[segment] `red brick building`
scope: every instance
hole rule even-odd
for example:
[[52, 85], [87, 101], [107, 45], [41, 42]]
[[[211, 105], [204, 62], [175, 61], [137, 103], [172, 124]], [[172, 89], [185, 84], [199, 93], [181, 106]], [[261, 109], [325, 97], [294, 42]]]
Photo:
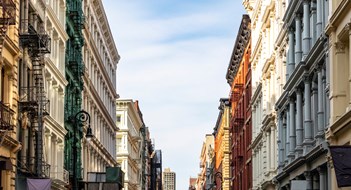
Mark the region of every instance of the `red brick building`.
[[250, 101], [251, 99], [251, 77], [250, 56], [251, 48], [250, 39], [251, 35], [250, 26], [251, 21], [248, 15], [243, 15], [242, 21], [239, 29], [226, 76], [227, 81], [231, 88], [230, 94], [231, 110], [230, 127], [231, 133], [231, 159], [230, 163], [231, 167], [231, 189], [238, 190], [246, 190], [252, 188], [252, 172], [251, 151], [250, 147], [252, 136], [251, 111]]

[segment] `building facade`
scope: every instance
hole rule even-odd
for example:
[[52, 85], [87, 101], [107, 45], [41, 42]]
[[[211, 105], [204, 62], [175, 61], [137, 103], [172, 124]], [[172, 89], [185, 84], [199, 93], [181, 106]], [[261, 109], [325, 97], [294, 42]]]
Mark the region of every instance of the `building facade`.
[[329, 125], [330, 110], [329, 95], [330, 77], [328, 38], [323, 31], [328, 21], [329, 11], [329, 0], [324, 1], [318, 0], [316, 1], [289, 1], [285, 2], [286, 8], [283, 19], [283, 29], [281, 33], [285, 33], [285, 37], [287, 41], [285, 53], [286, 53], [286, 81], [283, 86], [282, 94], [278, 98], [276, 103], [278, 126], [278, 145], [279, 149], [278, 158], [278, 173], [275, 179], [279, 189], [330, 189], [330, 181], [331, 173], [327, 166], [327, 159], [328, 145], [325, 139], [325, 131]]
[[231, 156], [230, 163], [231, 185], [231, 189], [252, 189], [252, 175], [251, 140], [252, 136], [251, 107], [251, 74], [250, 55], [251, 51], [250, 42], [251, 33], [250, 28], [250, 19], [248, 15], [243, 15], [243, 16], [239, 30], [230, 61], [226, 77], [227, 81], [231, 88], [230, 97], [231, 110], [230, 111], [230, 132], [231, 136], [230, 145], [231, 145], [230, 150]]
[[169, 168], [165, 168], [163, 172], [163, 178], [162, 176], [163, 182], [163, 190], [176, 190], [176, 173], [170, 170], [172, 169]]
[[18, 132], [18, 122], [16, 119], [18, 116], [18, 88], [17, 84], [18, 80], [18, 66], [20, 53], [18, 33], [19, 25], [19, 10], [15, 8], [19, 5], [19, 0], [7, 0], [0, 3], [0, 48], [0, 116], [1, 114], [0, 123], [0, 171], [2, 175], [0, 177], [0, 189], [6, 189], [13, 190], [15, 183], [14, 179], [16, 170], [13, 166], [16, 165], [16, 153], [20, 150], [21, 146], [17, 138]]
[[65, 47], [65, 43], [68, 37], [65, 31], [65, 2], [61, 1], [38, 1], [20, 0], [18, 6], [20, 13], [19, 29], [20, 45], [22, 53], [18, 67], [19, 76], [18, 79], [19, 104], [18, 109], [21, 114], [17, 117], [19, 122], [18, 139], [22, 143], [22, 148], [18, 155], [16, 182], [16, 188], [25, 188], [27, 182], [34, 178], [51, 184], [51, 189], [63, 189], [68, 183], [68, 172], [64, 168], [64, 142], [66, 131], [64, 127], [64, 94], [67, 81], [65, 78], [65, 58], [64, 53]]
[[278, 148], [276, 145], [278, 132], [277, 129], [277, 121], [276, 117], [275, 104], [282, 91], [282, 87], [285, 80], [285, 75], [284, 71], [285, 67], [284, 40], [284, 33], [282, 33], [282, 20], [286, 7], [286, 1], [263, 0], [257, 1], [249, 1], [245, 0], [244, 5], [251, 19], [251, 28], [252, 32], [251, 39], [251, 51], [252, 87], [252, 97], [251, 101], [252, 111], [252, 141], [251, 145], [252, 149], [253, 175], [253, 189], [274, 189], [275, 185], [272, 178], [276, 177]]
[[[349, 126], [351, 110], [351, 94], [350, 92], [351, 88], [350, 84], [351, 68], [351, 22], [350, 24], [351, 16], [351, 1], [329, 1], [329, 7], [330, 11], [329, 22], [326, 28], [326, 32], [329, 37], [328, 47], [329, 53], [326, 62], [329, 62], [330, 75], [326, 78], [330, 80], [330, 82], [326, 87], [329, 93], [326, 97], [330, 99], [330, 114], [328, 118], [326, 118], [330, 127], [327, 129], [326, 138], [331, 146], [339, 145], [340, 146], [350, 147], [351, 132]], [[330, 184], [328, 184], [327, 189], [350, 189], [350, 187], [339, 188], [336, 177], [336, 171], [331, 160], [328, 161], [328, 175], [330, 171]], [[346, 171], [337, 171], [341, 173]]]
[[138, 113], [138, 104], [132, 100], [117, 100], [116, 104], [117, 114], [117, 124], [120, 129], [117, 133], [117, 162], [121, 165], [122, 169], [125, 173], [125, 181], [124, 190], [136, 190], [141, 188], [142, 168], [141, 169], [142, 148], [141, 143], [142, 135], [141, 130], [144, 126], [142, 119]]
[[229, 189], [230, 185], [230, 149], [229, 145], [230, 143], [229, 136], [230, 132], [229, 130], [230, 110], [230, 106], [229, 99], [225, 98], [220, 98], [219, 114], [217, 120], [216, 125], [213, 133], [215, 146], [214, 144], [215, 158], [215, 165], [213, 171], [214, 175], [214, 182], [216, 185], [215, 189]]
[[213, 180], [211, 175], [210, 174], [213, 168], [212, 165], [212, 159], [214, 152], [214, 136], [211, 134], [206, 134], [205, 139], [202, 146], [200, 157], [200, 172], [197, 178], [196, 184], [197, 189], [210, 189], [214, 184], [213, 185], [214, 180]]
[[109, 23], [101, 0], [82, 1], [82, 10], [84, 15], [82, 35], [84, 40], [84, 45], [82, 48], [82, 61], [84, 65], [83, 69], [84, 75], [83, 74], [84, 87], [82, 91], [82, 109], [86, 111], [90, 114], [92, 131], [94, 138], [89, 142], [83, 140], [82, 153], [83, 180], [86, 181], [88, 176], [87, 172], [106, 172], [106, 168], [117, 166], [116, 155], [116, 133], [118, 129], [116, 122], [116, 106], [115, 101], [119, 97], [117, 93], [116, 77], [117, 65], [120, 59], [112, 34], [110, 30]]

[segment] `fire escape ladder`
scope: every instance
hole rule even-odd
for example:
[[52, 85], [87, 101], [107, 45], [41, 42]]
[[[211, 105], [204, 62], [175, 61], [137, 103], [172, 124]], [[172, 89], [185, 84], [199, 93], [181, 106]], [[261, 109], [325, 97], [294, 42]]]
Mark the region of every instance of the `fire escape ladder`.
[[33, 78], [33, 82], [32, 86], [24, 87], [21, 91], [20, 107], [21, 111], [27, 111], [31, 116], [31, 121], [32, 125], [35, 129], [35, 144], [34, 142], [35, 150], [35, 156], [34, 161], [35, 169], [34, 173], [39, 177], [50, 177], [50, 166], [44, 162], [43, 141], [43, 126], [44, 118], [48, 113], [49, 102], [46, 96], [46, 93], [44, 87], [44, 76], [43, 74], [44, 70], [45, 62], [44, 58], [45, 54], [50, 53], [50, 39], [47, 34], [39, 33], [29, 23], [28, 28], [28, 32], [20, 34], [20, 38], [23, 48], [27, 48], [31, 60], [32, 66], [31, 72], [28, 74], [31, 74]]

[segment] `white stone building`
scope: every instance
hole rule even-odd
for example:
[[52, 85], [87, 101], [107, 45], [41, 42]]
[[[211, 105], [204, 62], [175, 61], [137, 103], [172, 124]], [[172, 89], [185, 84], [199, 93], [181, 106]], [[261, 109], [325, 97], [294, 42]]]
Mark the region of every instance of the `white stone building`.
[[117, 100], [117, 124], [120, 130], [117, 133], [117, 161], [121, 166], [122, 169], [125, 173], [125, 179], [124, 190], [136, 190], [141, 188], [141, 177], [142, 172], [141, 159], [142, 155], [141, 136], [142, 135], [140, 130], [144, 125], [141, 117], [139, 113], [139, 109], [137, 103], [132, 100]]
[[282, 29], [282, 17], [286, 8], [285, 2], [274, 0], [260, 0], [256, 1], [248, 0], [244, 0], [243, 3], [251, 19], [251, 48], [252, 52], [250, 61], [252, 70], [252, 98], [251, 102], [252, 108], [252, 143], [253, 183], [253, 189], [275, 189], [272, 179], [276, 176], [278, 147], [277, 146], [277, 129], [276, 120], [275, 103], [282, 92], [282, 88], [285, 80], [285, 58], [284, 49], [286, 41], [284, 45], [284, 34], [279, 33]]
[[84, 171], [83, 180], [86, 181], [88, 172], [105, 172], [107, 166], [116, 166], [117, 164], [115, 157], [116, 153], [116, 141], [115, 134], [118, 129], [116, 125], [116, 115], [115, 102], [118, 97], [116, 89], [116, 75], [117, 65], [120, 58], [116, 47], [114, 41], [104, 9], [103, 4], [101, 0], [88, 0], [83, 2], [83, 10], [85, 18], [85, 27], [83, 31], [84, 38], [83, 55], [83, 61], [85, 66], [84, 83], [84, 89], [82, 99], [82, 109], [86, 111], [90, 114], [92, 131], [94, 137], [91, 142], [83, 142], [82, 153], [82, 166]]
[[68, 173], [64, 168], [64, 137], [66, 133], [64, 125], [64, 97], [65, 87], [67, 84], [65, 77], [65, 45], [68, 38], [65, 29], [65, 10], [66, 12], [65, 1], [61, 0], [62, 1], [46, 0], [45, 17], [45, 30], [51, 39], [51, 53], [46, 55], [45, 72], [45, 86], [47, 97], [50, 102], [50, 114], [44, 118], [44, 159], [50, 166], [50, 178], [53, 179], [53, 186], [59, 189], [68, 183]]

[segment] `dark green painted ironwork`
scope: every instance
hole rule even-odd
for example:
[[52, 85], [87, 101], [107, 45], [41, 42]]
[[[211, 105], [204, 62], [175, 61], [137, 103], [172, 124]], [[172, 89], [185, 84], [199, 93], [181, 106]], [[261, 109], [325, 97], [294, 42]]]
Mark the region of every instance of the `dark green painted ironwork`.
[[[72, 117], [81, 110], [83, 85], [84, 65], [82, 57], [82, 49], [84, 42], [83, 36], [82, 32], [84, 24], [84, 17], [82, 9], [82, 0], [66, 0], [66, 31], [69, 37], [69, 38], [66, 44], [65, 61], [65, 73], [68, 84], [66, 87], [65, 98], [65, 127], [67, 131], [65, 138], [65, 158], [64, 163], [65, 167], [69, 172], [71, 178], [73, 173], [73, 169], [76, 169], [77, 179], [82, 179], [81, 170], [81, 150], [82, 128], [72, 122]], [[76, 137], [77, 157], [76, 164], [76, 168], [72, 168], [73, 166], [73, 154], [72, 150], [74, 139]], [[75, 130], [77, 130], [76, 136], [74, 137], [74, 132], [73, 127], [79, 127]]]

